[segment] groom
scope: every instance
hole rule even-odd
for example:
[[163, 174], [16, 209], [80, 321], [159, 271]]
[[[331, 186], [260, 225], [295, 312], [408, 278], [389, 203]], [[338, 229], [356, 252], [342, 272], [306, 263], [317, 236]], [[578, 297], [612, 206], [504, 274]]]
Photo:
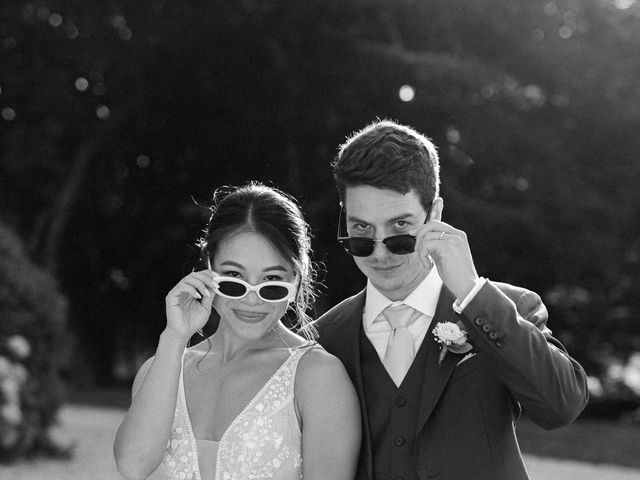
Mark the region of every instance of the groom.
[[546, 430], [571, 423], [586, 405], [587, 395], [585, 372], [546, 327], [548, 314], [537, 293], [477, 276], [465, 233], [442, 221], [443, 201], [439, 196], [439, 167], [436, 149], [428, 139], [411, 128], [387, 121], [378, 121], [352, 136], [341, 148], [333, 168], [342, 206], [339, 223], [339, 240], [368, 280], [366, 289], [331, 309], [316, 322], [322, 345], [343, 362], [358, 392], [362, 412], [363, 438], [357, 478], [364, 480], [422, 480], [436, 478], [443, 480], [527, 480], [513, 425], [522, 412]]

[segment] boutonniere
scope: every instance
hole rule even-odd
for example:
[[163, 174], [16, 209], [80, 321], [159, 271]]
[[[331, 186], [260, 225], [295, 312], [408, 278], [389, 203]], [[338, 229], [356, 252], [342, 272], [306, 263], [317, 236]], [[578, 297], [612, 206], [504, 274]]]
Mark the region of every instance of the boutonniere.
[[441, 344], [441, 349], [438, 362], [440, 366], [446, 355], [450, 351], [456, 354], [465, 354], [472, 350], [472, 345], [467, 342], [467, 332], [462, 327], [461, 321], [457, 323], [447, 322], [437, 323], [433, 330], [433, 334], [437, 342]]

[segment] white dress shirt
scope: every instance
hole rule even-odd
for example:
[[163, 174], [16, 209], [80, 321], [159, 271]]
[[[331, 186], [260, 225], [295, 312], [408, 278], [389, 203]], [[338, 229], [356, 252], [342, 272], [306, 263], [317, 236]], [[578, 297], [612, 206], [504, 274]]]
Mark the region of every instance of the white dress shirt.
[[373, 345], [381, 361], [383, 360], [392, 331], [390, 324], [380, 313], [391, 304], [404, 303], [422, 314], [407, 328], [414, 342], [414, 352], [417, 352], [428, 330], [434, 316], [443, 282], [439, 276], [435, 266], [424, 280], [402, 301], [393, 302], [380, 292], [368, 280], [366, 290], [366, 299], [363, 314], [363, 324], [364, 332]]

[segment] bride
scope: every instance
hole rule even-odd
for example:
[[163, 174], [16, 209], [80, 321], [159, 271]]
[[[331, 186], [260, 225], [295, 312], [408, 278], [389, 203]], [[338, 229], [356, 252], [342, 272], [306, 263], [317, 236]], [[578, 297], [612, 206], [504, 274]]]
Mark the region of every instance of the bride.
[[[145, 362], [134, 379], [132, 404], [117, 433], [113, 449], [119, 472], [129, 480], [145, 479], [161, 465], [167, 479], [224, 480], [274, 479], [341, 480], [354, 478], [360, 443], [360, 413], [355, 391], [341, 363], [310, 338], [303, 338], [286, 327], [281, 320], [289, 308], [295, 311], [300, 328], [310, 323], [305, 313], [312, 298], [309, 230], [294, 200], [277, 190], [255, 182], [215, 195], [210, 221], [200, 244], [205, 269], [187, 275], [166, 295], [167, 322], [154, 356]], [[189, 339], [207, 323], [213, 307], [220, 316], [219, 328], [206, 340], [188, 349]]]

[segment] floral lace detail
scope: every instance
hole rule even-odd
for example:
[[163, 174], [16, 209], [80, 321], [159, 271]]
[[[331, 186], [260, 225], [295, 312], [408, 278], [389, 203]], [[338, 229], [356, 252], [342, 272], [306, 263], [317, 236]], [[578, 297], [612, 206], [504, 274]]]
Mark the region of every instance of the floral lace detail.
[[170, 438], [165, 452], [163, 457], [162, 465], [167, 479], [175, 480], [201, 480], [198, 464], [198, 457], [196, 445], [188, 415], [184, 394], [183, 372], [181, 371], [180, 375], [178, 396]]
[[[296, 369], [302, 355], [316, 344], [312, 343], [293, 350], [291, 354], [237, 417], [233, 421], [221, 438], [218, 448], [216, 461], [215, 480], [255, 480], [262, 479], [285, 480], [302, 479], [302, 437], [294, 407], [294, 385]], [[183, 379], [181, 372], [178, 399], [171, 436], [162, 462], [168, 479], [191, 480], [201, 480], [198, 464], [198, 453], [186, 407]]]

